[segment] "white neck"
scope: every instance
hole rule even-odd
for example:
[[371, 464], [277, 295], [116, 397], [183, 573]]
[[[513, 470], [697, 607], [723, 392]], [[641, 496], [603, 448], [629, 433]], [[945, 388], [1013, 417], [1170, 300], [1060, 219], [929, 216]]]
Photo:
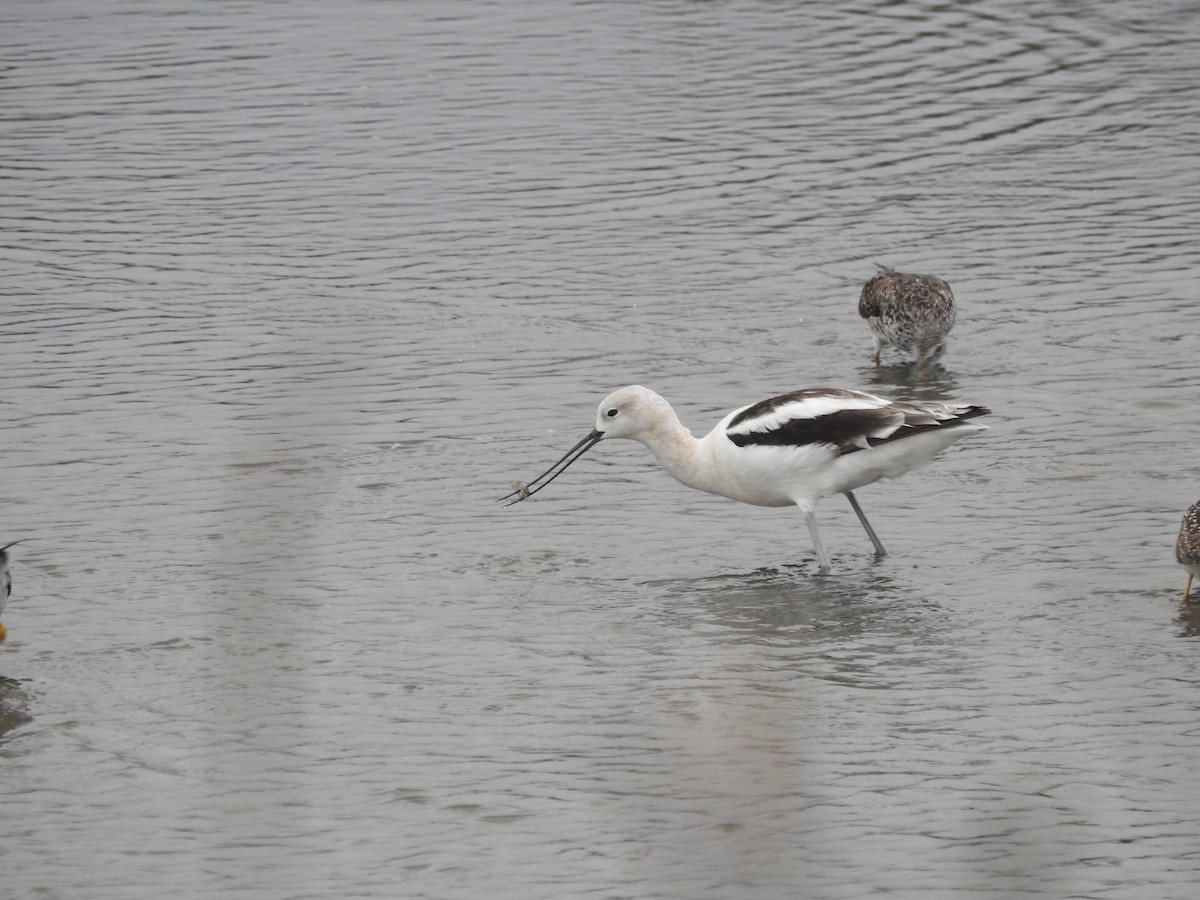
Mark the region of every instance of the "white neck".
[[668, 474], [684, 485], [711, 493], [720, 493], [713, 478], [712, 468], [703, 464], [704, 442], [695, 438], [673, 413], [669, 418], [665, 418], [652, 428], [642, 432], [636, 439], [650, 449]]

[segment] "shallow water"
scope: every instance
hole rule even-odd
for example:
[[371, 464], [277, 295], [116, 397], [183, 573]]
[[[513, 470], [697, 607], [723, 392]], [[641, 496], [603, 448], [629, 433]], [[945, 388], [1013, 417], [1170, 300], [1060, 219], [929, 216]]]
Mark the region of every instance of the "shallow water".
[[[0, 9], [4, 290], [2, 544], [15, 539], [8, 640], [0, 649], [0, 859], [13, 897], [130, 898], [180, 884], [189, 897], [913, 897], [1189, 898], [1200, 875], [1197, 613], [1178, 604], [1184, 580], [1170, 553], [1182, 511], [1200, 495], [1194, 281], [1199, 20], [1185, 6], [1040, 3], [1000, 18], [981, 5], [561, 4], [39, 4], [18, 0]], [[508, 510], [493, 503], [515, 478], [530, 479], [588, 431], [600, 397], [633, 381], [658, 389], [699, 433], [731, 408], [797, 387], [832, 385], [989, 404], [991, 430], [958, 444], [927, 470], [859, 492], [891, 555], [877, 562], [847, 503], [830, 497], [817, 510], [836, 572], [817, 578], [807, 531], [796, 511], [747, 508], [675, 485], [635, 443], [602, 444], [535, 499]], [[942, 368], [921, 379], [896, 355], [877, 368], [854, 302], [876, 263], [946, 277], [961, 307]]]

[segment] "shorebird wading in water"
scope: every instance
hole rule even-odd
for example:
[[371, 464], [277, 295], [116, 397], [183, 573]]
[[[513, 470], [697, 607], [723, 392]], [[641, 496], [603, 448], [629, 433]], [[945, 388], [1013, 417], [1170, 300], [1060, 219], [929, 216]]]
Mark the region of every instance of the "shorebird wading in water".
[[600, 403], [594, 430], [541, 475], [528, 484], [515, 483], [513, 492], [501, 499], [517, 504], [546, 486], [592, 446], [606, 437], [634, 439], [649, 448], [669, 474], [687, 486], [757, 506], [797, 506], [804, 512], [822, 574], [830, 572], [830, 563], [818, 530], [814, 506], [822, 496], [845, 493], [879, 556], [887, 555], [852, 491], [886, 477], [897, 477], [925, 463], [957, 440], [987, 428], [972, 420], [991, 411], [983, 406], [891, 401], [859, 391], [821, 388], [796, 391], [735, 410], [725, 416], [707, 436], [695, 439], [663, 397], [640, 385], [617, 389]]
[[[13, 542], [0, 548], [0, 615], [4, 610], [11, 592], [11, 576], [9, 571], [7, 550], [17, 542]], [[4, 641], [7, 633], [4, 625], [0, 621], [0, 642]]]
[[1191, 588], [1194, 577], [1200, 576], [1200, 500], [1188, 509], [1183, 518], [1175, 549], [1177, 562], [1188, 572], [1188, 579], [1182, 599], [1182, 603], [1191, 600]]
[[949, 285], [940, 278], [928, 275], [906, 274], [881, 266], [881, 272], [867, 281], [860, 295], [858, 310], [869, 326], [874, 340], [873, 360], [878, 366], [884, 346], [892, 345], [905, 352], [916, 352], [916, 372], [923, 373], [944, 350], [944, 340], [954, 324], [956, 316], [955, 302]]

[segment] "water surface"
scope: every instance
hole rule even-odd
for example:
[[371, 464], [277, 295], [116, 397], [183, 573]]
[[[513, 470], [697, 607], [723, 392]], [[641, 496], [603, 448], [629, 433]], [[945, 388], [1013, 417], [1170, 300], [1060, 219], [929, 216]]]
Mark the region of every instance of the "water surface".
[[[908, 897], [1190, 898], [1200, 874], [1200, 778], [1196, 765], [1199, 616], [1177, 604], [1184, 580], [1170, 553], [1181, 514], [1199, 495], [1194, 273], [1200, 178], [1195, 159], [1200, 20], [1183, 5], [1037, 3], [999, 18], [986, 5], [573, 4], [160, 4], [15, 1], [1, 11], [3, 297], [0, 491], [16, 581], [0, 658], [1, 860], [13, 896], [131, 898], [179, 885], [190, 897]], [[492, 501], [583, 437], [604, 394], [627, 382], [654, 387], [701, 433], [728, 409], [797, 387], [832, 385], [988, 404], [991, 426], [923, 471], [859, 494], [891, 555], [877, 562], [847, 503], [831, 497], [818, 510], [836, 573], [819, 578], [799, 513], [743, 507], [675, 485], [636, 443], [604, 443], [533, 501], [504, 511]], [[924, 379], [895, 355], [877, 369], [854, 302], [877, 263], [946, 277], [961, 307], [943, 367]]]

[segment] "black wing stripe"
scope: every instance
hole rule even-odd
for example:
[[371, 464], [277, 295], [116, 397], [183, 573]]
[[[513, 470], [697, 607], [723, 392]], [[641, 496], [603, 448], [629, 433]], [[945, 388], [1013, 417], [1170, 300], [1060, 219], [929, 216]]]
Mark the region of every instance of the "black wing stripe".
[[[727, 433], [727, 437], [737, 446], [799, 446], [825, 444], [836, 446], [839, 455], [905, 438], [934, 428], [951, 427], [970, 418], [988, 414], [991, 410], [981, 406], [967, 406], [940, 419], [928, 410], [906, 405], [897, 404], [884, 408], [843, 410], [816, 417], [791, 420], [770, 431], [754, 431], [743, 433]], [[737, 418], [746, 419], [748, 410]]]

